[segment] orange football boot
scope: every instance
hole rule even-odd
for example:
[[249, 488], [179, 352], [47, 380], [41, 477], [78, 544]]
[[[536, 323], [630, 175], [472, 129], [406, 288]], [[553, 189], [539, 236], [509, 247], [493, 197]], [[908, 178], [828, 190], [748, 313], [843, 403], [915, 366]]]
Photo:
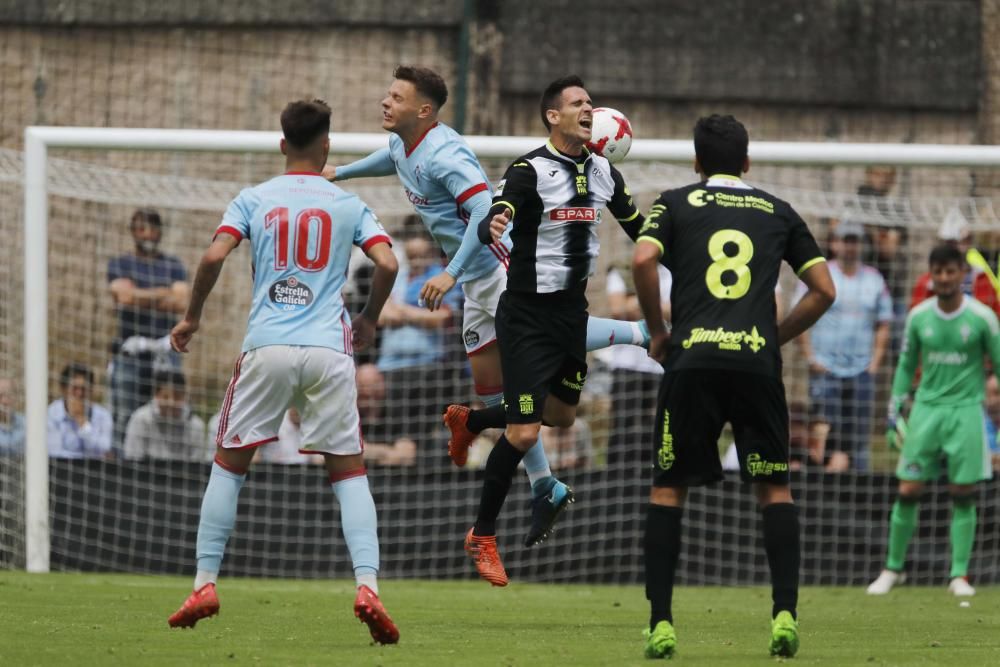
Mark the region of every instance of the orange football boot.
[[189, 596], [178, 610], [168, 618], [169, 627], [180, 627], [184, 628], [193, 627], [199, 620], [219, 614], [220, 606], [216, 591], [216, 585], [212, 583], [207, 583]]

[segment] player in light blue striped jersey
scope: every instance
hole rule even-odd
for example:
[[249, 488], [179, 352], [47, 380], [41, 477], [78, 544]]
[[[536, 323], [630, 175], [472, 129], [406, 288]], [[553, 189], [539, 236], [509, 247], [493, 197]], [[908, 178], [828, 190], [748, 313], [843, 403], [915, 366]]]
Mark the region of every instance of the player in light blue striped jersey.
[[[396, 277], [397, 263], [389, 239], [368, 207], [356, 196], [326, 181], [320, 174], [329, 153], [329, 108], [322, 100], [291, 102], [281, 114], [281, 150], [287, 157], [285, 174], [241, 192], [229, 207], [198, 267], [187, 312], [171, 333], [171, 343], [176, 351], [185, 352], [200, 324], [204, 303], [216, 282], [226, 257], [245, 239], [249, 242], [253, 268], [253, 295], [246, 336], [221, 410], [216, 440], [217, 452], [201, 508], [197, 542], [197, 572], [192, 594], [168, 620], [170, 627], [192, 627], [201, 619], [218, 613], [219, 603], [215, 588], [225, 546], [235, 523], [238, 496], [256, 448], [278, 440], [278, 430], [287, 409], [293, 405], [301, 415], [301, 453], [323, 455], [333, 490], [340, 504], [342, 528], [354, 568], [357, 587], [354, 614], [367, 624], [375, 642], [396, 643], [400, 635], [378, 598], [379, 551], [376, 508], [366, 479], [352, 348], [362, 349], [373, 342], [376, 323]], [[373, 286], [364, 310], [350, 322], [341, 294], [353, 245], [360, 246], [375, 264]]]
[[[449, 258], [446, 270], [426, 282], [420, 294], [429, 309], [437, 309], [446, 293], [458, 283], [464, 291], [463, 339], [470, 364], [477, 394], [490, 409], [471, 412], [465, 406], [450, 406], [444, 417], [452, 433], [448, 452], [455, 464], [463, 467], [474, 435], [485, 428], [504, 426], [505, 416], [501, 407], [503, 383], [494, 321], [498, 299], [505, 288], [510, 246], [507, 235], [487, 247], [479, 243], [475, 226], [467, 223], [484, 219], [493, 201], [489, 182], [473, 151], [457, 132], [438, 120], [438, 113], [447, 100], [447, 86], [438, 74], [424, 67], [400, 66], [393, 72], [394, 80], [382, 102], [382, 128], [390, 132], [388, 146], [346, 166], [325, 168], [324, 175], [333, 180], [396, 174], [421, 220]], [[553, 476], [540, 440], [523, 459], [534, 496], [532, 526], [525, 541], [530, 545], [545, 536], [559, 512], [574, 498], [571, 490]], [[643, 324], [591, 317], [588, 323], [587, 347], [589, 351], [620, 343], [644, 345], [648, 340]]]

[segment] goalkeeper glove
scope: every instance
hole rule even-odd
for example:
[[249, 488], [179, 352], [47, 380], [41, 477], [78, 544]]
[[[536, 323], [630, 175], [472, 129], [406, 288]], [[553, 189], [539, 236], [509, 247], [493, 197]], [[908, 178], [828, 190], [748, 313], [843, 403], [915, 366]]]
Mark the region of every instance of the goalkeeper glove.
[[899, 452], [901, 448], [902, 442], [905, 438], [906, 434], [906, 423], [902, 416], [889, 419], [887, 424], [886, 441], [891, 451]]
[[892, 451], [898, 452], [901, 448], [902, 440], [905, 439], [907, 427], [905, 420], [900, 412], [905, 399], [905, 395], [898, 397], [893, 397], [890, 402], [887, 418], [887, 425], [886, 440], [889, 447]]

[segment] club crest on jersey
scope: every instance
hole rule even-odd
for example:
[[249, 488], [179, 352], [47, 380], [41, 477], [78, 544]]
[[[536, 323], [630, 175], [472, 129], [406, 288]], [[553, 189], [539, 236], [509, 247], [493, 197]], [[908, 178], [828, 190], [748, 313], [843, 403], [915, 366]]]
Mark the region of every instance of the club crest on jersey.
[[280, 280], [271, 285], [268, 292], [271, 301], [284, 311], [292, 311], [301, 309], [310, 305], [314, 298], [312, 290], [305, 284], [299, 281], [295, 276]]
[[550, 220], [564, 222], [599, 222], [600, 217], [598, 209], [590, 207], [565, 207], [550, 210]]

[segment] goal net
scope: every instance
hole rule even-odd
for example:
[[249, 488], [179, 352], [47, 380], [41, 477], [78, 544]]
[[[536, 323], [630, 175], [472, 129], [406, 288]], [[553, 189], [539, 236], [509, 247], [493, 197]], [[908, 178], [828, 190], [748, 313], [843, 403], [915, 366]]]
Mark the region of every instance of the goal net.
[[[133, 219], [161, 221], [159, 252], [178, 260], [166, 282], [188, 284], [226, 205], [242, 189], [282, 171], [277, 151], [80, 150], [52, 147], [46, 158], [47, 268], [25, 261], [25, 170], [24, 153], [0, 148], [0, 231], [8, 242], [0, 246], [0, 386], [4, 416], [45, 414], [44, 442], [29, 441], [28, 450], [49, 458], [38, 467], [13, 444], [0, 452], [0, 568], [191, 573], [199, 507], [213, 453], [214, 429], [244, 332], [250, 294], [250, 263], [245, 247], [233, 253], [206, 307], [203, 328], [183, 360], [165, 350], [156, 321], [178, 318], [165, 295], [150, 297], [158, 304], [133, 307], [113, 295], [112, 282], [136, 269]], [[970, 147], [937, 147], [919, 159], [908, 148], [825, 145], [752, 145], [748, 182], [791, 202], [826, 250], [843, 251], [837, 226], [861, 226], [860, 260], [886, 281], [886, 305], [869, 293], [851, 296], [853, 308], [877, 308], [890, 329], [883, 360], [871, 376], [871, 391], [843, 397], [843, 409], [826, 434], [802, 348], [792, 342], [783, 350], [792, 439], [793, 489], [802, 508], [804, 583], [861, 584], [877, 573], [884, 559], [897, 456], [886, 447], [884, 417], [905, 315], [931, 247], [941, 238], [973, 244], [995, 272], [1000, 236], [1000, 161], [934, 165]], [[460, 300], [451, 318], [428, 329], [400, 315], [385, 323], [375, 350], [356, 354], [372, 489], [378, 506], [384, 577], [472, 577], [461, 539], [476, 514], [482, 466], [497, 433], [484, 433], [464, 470], [450, 466], [440, 414], [448, 403], [477, 401], [461, 340]], [[552, 539], [530, 550], [520, 547], [530, 516], [527, 478], [519, 473], [499, 524], [501, 549], [510, 574], [521, 580], [636, 582], [642, 580], [642, 526], [650, 473], [652, 412], [660, 375], [641, 349], [618, 346], [594, 352], [578, 420], [572, 428], [543, 433], [552, 469], [576, 489], [578, 501], [562, 519]], [[319, 577], [349, 576], [350, 564], [340, 532], [337, 504], [320, 466], [295, 454], [295, 415], [289, 415], [278, 442], [263, 448], [240, 497], [239, 519], [222, 567], [224, 575]], [[758, 510], [732, 469], [723, 484], [691, 492], [679, 579], [684, 584], [749, 584], [767, 581]], [[404, 267], [392, 298], [403, 305], [413, 298], [409, 275], [441, 258], [421, 248], [422, 230], [396, 178], [346, 181], [380, 215]], [[638, 320], [630, 273], [632, 244], [608, 216], [601, 227], [602, 255], [588, 292], [593, 315]], [[660, 191], [692, 182], [688, 147], [666, 142], [638, 142], [621, 169], [643, 211]], [[950, 504], [943, 483], [931, 485], [909, 553], [908, 572], [919, 583], [940, 583], [948, 577]], [[1000, 522], [995, 481], [978, 487], [979, 524], [971, 572], [982, 583], [1000, 580]], [[506, 160], [534, 143], [523, 138], [491, 138], [484, 162], [495, 185]], [[345, 299], [354, 312], [364, 303], [370, 273], [361, 257], [352, 266]], [[797, 279], [785, 266], [776, 299], [785, 313], [796, 298]], [[48, 354], [42, 375], [24, 374], [32, 345]], [[40, 309], [48, 320], [41, 338], [26, 338], [24, 325]], [[995, 390], [984, 410], [984, 424], [997, 422], [1000, 407]], [[726, 457], [733, 437], [726, 430], [719, 441], [720, 456]], [[34, 382], [44, 384], [44, 405], [26, 388]], [[843, 331], [843, 347], [858, 345], [859, 332]], [[330, 161], [341, 165], [355, 157], [338, 154]], [[46, 283], [39, 302], [31, 284]]]

